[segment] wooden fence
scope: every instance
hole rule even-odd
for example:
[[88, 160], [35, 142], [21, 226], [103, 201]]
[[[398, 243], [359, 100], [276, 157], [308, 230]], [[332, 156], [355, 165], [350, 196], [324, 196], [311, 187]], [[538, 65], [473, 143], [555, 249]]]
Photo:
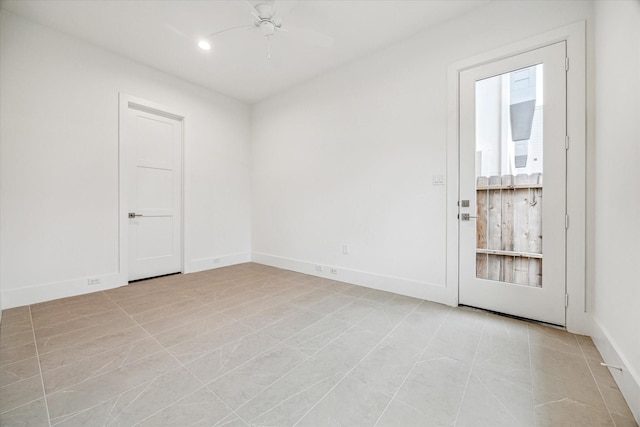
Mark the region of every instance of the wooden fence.
[[477, 177], [477, 228], [476, 277], [522, 285], [542, 287], [542, 205], [543, 199], [542, 174], [520, 174], [515, 176], [511, 175], [484, 177]]

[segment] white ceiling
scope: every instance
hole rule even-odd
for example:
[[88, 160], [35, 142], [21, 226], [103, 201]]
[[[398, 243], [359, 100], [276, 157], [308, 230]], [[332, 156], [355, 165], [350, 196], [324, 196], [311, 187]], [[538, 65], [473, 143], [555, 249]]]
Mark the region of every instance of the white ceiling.
[[[280, 32], [273, 36], [271, 44], [272, 60], [267, 60], [266, 40], [259, 31], [237, 31], [221, 34], [213, 38], [213, 50], [206, 52], [197, 47], [198, 40], [211, 33], [232, 27], [252, 24], [251, 8], [246, 0], [186, 1], [117, 0], [107, 1], [67, 0], [3, 0], [0, 4], [2, 8], [160, 70], [243, 101], [253, 103], [300, 83], [349, 61], [395, 43], [431, 26], [465, 13], [486, 3], [482, 0], [302, 0], [296, 1], [276, 0], [275, 7], [282, 14], [282, 28], [293, 27], [305, 28], [321, 32], [333, 38], [332, 47], [325, 47], [303, 42], [292, 29], [291, 34]], [[253, 4], [268, 0], [252, 0]]]

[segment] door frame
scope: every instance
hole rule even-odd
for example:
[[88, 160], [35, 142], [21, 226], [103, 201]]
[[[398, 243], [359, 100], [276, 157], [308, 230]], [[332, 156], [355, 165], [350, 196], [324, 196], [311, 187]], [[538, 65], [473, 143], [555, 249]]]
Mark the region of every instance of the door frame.
[[129, 268], [128, 264], [128, 230], [129, 222], [127, 217], [128, 209], [128, 197], [129, 185], [126, 164], [129, 157], [131, 145], [126, 143], [126, 124], [128, 109], [132, 107], [138, 110], [176, 120], [181, 122], [181, 140], [180, 144], [181, 156], [180, 162], [181, 166], [180, 184], [181, 190], [180, 205], [179, 209], [181, 214], [180, 225], [180, 247], [181, 251], [180, 262], [180, 272], [185, 273], [185, 249], [185, 164], [185, 116], [168, 107], [123, 93], [119, 93], [118, 134], [118, 176], [119, 200], [118, 217], [119, 231], [119, 273], [121, 285], [127, 285]]
[[459, 223], [458, 219], [459, 181], [459, 76], [462, 71], [562, 41], [566, 41], [569, 66], [567, 73], [567, 132], [570, 139], [567, 154], [567, 195], [566, 206], [569, 222], [566, 238], [566, 287], [569, 301], [566, 313], [566, 329], [572, 332], [584, 334], [590, 333], [590, 317], [587, 313], [586, 260], [586, 186], [587, 182], [586, 167], [587, 140], [586, 117], [586, 21], [581, 21], [499, 48], [450, 64], [448, 68], [447, 95], [447, 183], [447, 252], [446, 285], [451, 291], [457, 306], [459, 289]]

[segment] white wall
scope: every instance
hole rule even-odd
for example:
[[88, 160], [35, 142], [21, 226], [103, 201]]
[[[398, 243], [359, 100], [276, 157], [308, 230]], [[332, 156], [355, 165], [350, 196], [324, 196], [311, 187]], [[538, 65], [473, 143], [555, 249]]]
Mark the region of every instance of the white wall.
[[[121, 92], [167, 106], [185, 115], [185, 234], [186, 271], [193, 271], [250, 259], [250, 160], [249, 151], [250, 121], [249, 108], [244, 104], [146, 67], [3, 11], [0, 15], [0, 214], [0, 247], [2, 304], [4, 308], [101, 289], [85, 285], [87, 277], [105, 277], [104, 288], [124, 284], [115, 274], [118, 270], [118, 96]], [[220, 258], [220, 264], [213, 264], [213, 258]]]
[[635, 413], [636, 419], [640, 419], [640, 288], [637, 269], [640, 262], [640, 34], [640, 2], [636, 1], [595, 2], [595, 52], [596, 56], [595, 79], [596, 86], [595, 153], [595, 200], [594, 291], [589, 305], [597, 325], [594, 338], [605, 358], [611, 358], [609, 363], [626, 365], [623, 373], [611, 370], [621, 387], [626, 389], [627, 401]]
[[[446, 289], [446, 186], [432, 186], [432, 175], [446, 175], [447, 121], [447, 65], [589, 17], [592, 9], [590, 2], [495, 2], [337, 70], [256, 105], [253, 110], [253, 210], [252, 249], [255, 260], [315, 274], [314, 264], [338, 266], [337, 277], [325, 272], [319, 274], [449, 303], [456, 303], [457, 289]], [[341, 246], [348, 243], [352, 253], [343, 255]]]

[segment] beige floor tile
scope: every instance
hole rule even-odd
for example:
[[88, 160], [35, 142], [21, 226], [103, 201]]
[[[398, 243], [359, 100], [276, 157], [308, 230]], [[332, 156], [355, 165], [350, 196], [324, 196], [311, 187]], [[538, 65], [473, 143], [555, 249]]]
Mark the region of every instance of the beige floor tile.
[[201, 388], [141, 422], [139, 425], [143, 427], [160, 427], [191, 426], [213, 426], [231, 414], [231, 410], [216, 396], [212, 392], [205, 388]]
[[568, 399], [552, 402], [535, 407], [535, 425], [539, 427], [555, 427], [559, 426], [568, 427], [599, 427], [614, 426], [613, 422], [607, 411], [603, 411], [586, 404]]
[[345, 376], [346, 372], [334, 364], [320, 361], [312, 358], [300, 364], [246, 403], [236, 411], [239, 415], [253, 424], [262, 425], [292, 425], [298, 420], [309, 410], [335, 385]]
[[[132, 425], [269, 426], [320, 425], [437, 426], [441, 425], [578, 426], [600, 425], [637, 426], [609, 370], [599, 365], [601, 358], [591, 339], [553, 328], [473, 310], [460, 309], [267, 266], [249, 263], [185, 275], [174, 275], [137, 282], [124, 287], [4, 311], [0, 334], [0, 425], [49, 425], [46, 403], [55, 426]], [[37, 356], [33, 333], [42, 352]]]
[[409, 312], [416, 308], [416, 307], [423, 301], [419, 299], [401, 295], [395, 295], [383, 304], [405, 312]]
[[308, 310], [317, 312], [321, 314], [330, 314], [337, 311], [343, 307], [355, 301], [356, 299], [350, 296], [338, 293], [339, 294], [333, 294], [313, 304], [308, 305], [307, 308]]
[[321, 320], [324, 316], [320, 314], [302, 309], [301, 309], [288, 316], [284, 317], [273, 323], [260, 329], [261, 332], [277, 340], [284, 341]]
[[11, 335], [0, 334], [0, 352], [3, 352], [12, 348], [19, 347], [35, 342], [34, 341], [33, 331], [25, 331], [27, 332], [18, 333]]
[[112, 349], [78, 361], [74, 363], [66, 364], [60, 368], [49, 370], [43, 372], [43, 379], [46, 393], [52, 393], [59, 390], [65, 389], [98, 376], [114, 370], [152, 355], [163, 350], [163, 349], [154, 339], [149, 337], [117, 348]]
[[20, 307], [16, 307], [8, 309], [3, 309], [2, 312], [2, 323], [3, 323], [8, 319], [14, 316], [21, 315], [19, 316], [25, 315], [29, 315], [30, 311], [30, 306], [22, 306]]
[[592, 377], [590, 376], [571, 378], [566, 378], [544, 374], [545, 373], [538, 373], [533, 375], [533, 387], [534, 401], [536, 405], [566, 399], [582, 402], [599, 409], [605, 409], [605, 405], [601, 395]]
[[458, 417], [458, 426], [534, 426], [534, 408], [533, 395], [531, 391], [509, 382], [495, 375], [476, 375], [473, 370], [466, 389]]
[[413, 342], [389, 337], [381, 342], [376, 348], [363, 359], [358, 364], [349, 375], [372, 389], [387, 395], [393, 396], [413, 367], [421, 355], [423, 348]]
[[339, 319], [331, 317], [325, 317], [284, 341], [289, 345], [305, 353], [310, 355], [315, 353], [329, 343], [345, 332], [351, 325]]
[[201, 306], [177, 313], [167, 313], [166, 317], [144, 323], [140, 322], [145, 330], [147, 330], [152, 335], [156, 336], [162, 332], [177, 328], [197, 321], [203, 319], [216, 315], [218, 311], [206, 306]]
[[587, 336], [579, 335], [575, 335], [576, 338], [581, 348], [584, 355], [587, 359], [592, 360], [597, 362], [601, 362], [603, 361], [602, 357], [599, 352], [591, 338]]
[[137, 322], [141, 324], [147, 324], [156, 321], [165, 319], [169, 317], [178, 317], [188, 313], [206, 308], [204, 303], [191, 299], [185, 299], [187, 300], [182, 300], [170, 305], [161, 307], [132, 315], [132, 318]]
[[626, 417], [615, 413], [611, 413], [615, 426], [616, 427], [638, 427], [638, 423], [632, 418]]
[[600, 389], [605, 403], [608, 409], [612, 412], [624, 416], [622, 417], [633, 418], [633, 414], [619, 389], [616, 387], [601, 387]]
[[216, 423], [216, 427], [249, 427], [249, 424], [248, 424], [242, 419], [236, 415], [232, 413], [232, 414], [228, 416], [217, 424]]
[[479, 341], [482, 335], [482, 331], [486, 315], [482, 313], [460, 309], [452, 309], [443, 324], [429, 344], [429, 349], [452, 358], [470, 363], [475, 356]]
[[[435, 425], [451, 425], [454, 421], [464, 393], [470, 367], [468, 363], [435, 353], [427, 352], [415, 366], [398, 392], [395, 398], [412, 407], [423, 414], [425, 420], [430, 420]], [[441, 386], [446, 383], [446, 387]]]
[[530, 323], [528, 324], [529, 332], [529, 337], [532, 348], [539, 347], [545, 347], [557, 351], [565, 352], [580, 355], [582, 354], [582, 352], [575, 335], [556, 328]]
[[42, 381], [40, 376], [33, 376], [33, 377], [4, 386], [0, 388], [0, 402], [3, 402], [0, 406], [0, 412], [4, 413], [12, 410], [27, 403], [40, 399], [44, 396], [42, 385]]
[[278, 341], [261, 332], [257, 332], [248, 335], [233, 343], [226, 345], [187, 364], [186, 367], [205, 384], [209, 383], [241, 365], [247, 362], [274, 347], [280, 345]]
[[29, 358], [35, 357], [37, 353], [35, 343], [31, 343], [1, 351], [0, 354], [0, 366], [4, 366], [8, 364], [12, 364]]
[[360, 327], [356, 325], [345, 332], [313, 355], [313, 359], [321, 363], [329, 363], [334, 365], [341, 369], [350, 370], [372, 350], [381, 341], [384, 336]]
[[532, 345], [530, 350], [532, 369], [534, 374], [543, 373], [552, 376], [569, 379], [577, 379], [592, 376], [585, 359], [581, 354], [567, 353], [551, 349], [547, 347], [543, 347]]
[[233, 409], [237, 409], [264, 390], [296, 366], [306, 360], [307, 356], [289, 347], [280, 346], [262, 354], [207, 385], [211, 390]]
[[118, 308], [116, 304], [106, 299], [102, 301], [84, 304], [74, 304], [59, 308], [54, 308], [38, 312], [32, 312], [32, 318], [33, 324], [35, 328], [39, 328], [43, 326], [72, 321], [80, 317], [102, 313], [114, 310]]
[[0, 367], [0, 387], [2, 387], [40, 374], [37, 356], [31, 358], [27, 359]]
[[27, 427], [31, 426], [35, 427], [42, 426], [49, 426], [49, 420], [44, 399], [42, 398], [37, 400], [16, 408], [7, 412], [0, 411], [0, 424], [4, 427]]
[[279, 304], [270, 307], [251, 315], [241, 318], [242, 322], [254, 329], [259, 329], [272, 324], [301, 310], [299, 307], [289, 304]]
[[92, 341], [97, 338], [102, 337], [128, 329], [137, 325], [134, 321], [127, 317], [122, 317], [113, 321], [102, 324], [95, 325], [79, 330], [68, 332], [42, 339], [37, 341], [38, 352], [42, 354], [80, 345], [83, 343]]
[[168, 407], [201, 388], [203, 384], [184, 368], [180, 367], [148, 382], [140, 389], [123, 393], [119, 398], [102, 425], [121, 426], [132, 426], [152, 415]]
[[[396, 427], [400, 426], [405, 427], [418, 427], [437, 426], [439, 425], [432, 421], [426, 421], [423, 413], [404, 403], [394, 398], [390, 403], [376, 424], [376, 427]], [[448, 424], [440, 424], [444, 426]]]
[[125, 319], [129, 317], [121, 310], [117, 308], [112, 310], [106, 311], [75, 318], [67, 321], [53, 324], [46, 324], [35, 327], [36, 341], [41, 342], [49, 338], [54, 336], [81, 330], [92, 326], [99, 325]]
[[23, 315], [18, 315], [7, 318], [3, 311], [2, 319], [2, 323], [0, 323], [0, 336], [5, 337], [9, 337], [18, 334], [29, 333], [33, 333], [30, 315], [28, 313]]
[[57, 422], [65, 418], [85, 410], [92, 408], [125, 392], [134, 388], [178, 367], [178, 362], [166, 352], [161, 352], [117, 369], [103, 374], [68, 388], [47, 395], [49, 411], [52, 422]]
[[[361, 426], [370, 426], [375, 424], [391, 399], [391, 396], [374, 389], [352, 377], [347, 377], [338, 384], [315, 406], [295, 425], [302, 426], [324, 426], [328, 425]], [[355, 400], [352, 396], [359, 396]]]
[[88, 341], [78, 343], [66, 348], [44, 354], [40, 354], [40, 361], [43, 372], [61, 367], [110, 350], [124, 346], [148, 337], [148, 335], [139, 325], [134, 327], [94, 338]]
[[152, 335], [165, 347], [170, 347], [197, 337], [215, 330], [234, 322], [232, 318], [222, 313], [215, 312], [215, 313], [206, 315], [202, 317], [198, 317], [190, 322], [178, 325], [175, 327]]
[[182, 363], [188, 363], [198, 358], [211, 353], [221, 347], [239, 340], [244, 337], [254, 332], [254, 330], [239, 322], [233, 321], [221, 327], [187, 340], [179, 342], [178, 344], [168, 347], [168, 351]]

